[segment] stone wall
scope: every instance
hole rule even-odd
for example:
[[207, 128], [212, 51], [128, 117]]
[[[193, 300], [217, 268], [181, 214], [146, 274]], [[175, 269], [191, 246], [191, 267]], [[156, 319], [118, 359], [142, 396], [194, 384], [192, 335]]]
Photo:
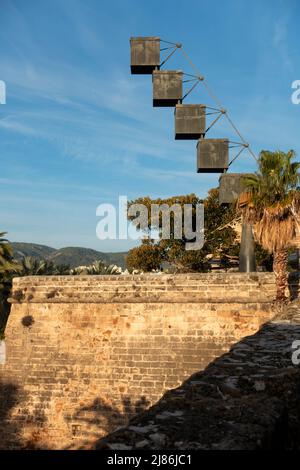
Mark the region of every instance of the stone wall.
[[133, 419], [127, 427], [115, 432], [96, 443], [95, 449], [173, 449], [182, 452], [186, 449], [209, 450], [300, 450], [300, 405], [299, 401], [300, 379], [300, 304], [299, 300], [290, 305], [272, 321], [268, 322], [255, 334], [245, 338], [233, 346], [230, 352], [212, 362], [204, 371], [195, 373], [179, 387], [169, 391], [149, 410]]
[[274, 279], [273, 274], [221, 274], [117, 276], [29, 277], [14, 279], [11, 313], [6, 330], [6, 364], [0, 366], [0, 448], [89, 448], [96, 441], [127, 421], [132, 416], [156, 402], [167, 390], [178, 386], [193, 373], [202, 369], [246, 335], [252, 334], [273, 315]]

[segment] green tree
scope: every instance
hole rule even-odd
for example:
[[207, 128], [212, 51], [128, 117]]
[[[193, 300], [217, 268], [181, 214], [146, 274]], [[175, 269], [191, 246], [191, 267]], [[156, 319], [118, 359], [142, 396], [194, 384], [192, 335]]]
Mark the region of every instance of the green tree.
[[246, 192], [242, 194], [239, 200], [239, 206], [245, 219], [250, 223], [254, 223], [254, 233], [257, 240], [262, 247], [273, 255], [273, 269], [276, 279], [276, 300], [281, 301], [286, 300], [285, 292], [288, 284], [287, 270], [288, 256], [288, 249], [296, 235], [299, 225], [300, 196], [298, 187], [300, 179], [299, 169], [300, 162], [293, 162], [296, 153], [291, 150], [286, 153], [280, 151], [272, 152], [263, 150], [260, 154], [258, 164], [258, 171], [253, 175], [245, 177]]
[[159, 246], [148, 241], [144, 240], [141, 245], [141, 246], [131, 249], [128, 254], [126, 260], [127, 266], [130, 271], [136, 269], [140, 270], [144, 272], [150, 272], [154, 270], [158, 270], [160, 268], [162, 260], [162, 250]]
[[56, 265], [51, 261], [43, 260], [39, 260], [35, 258], [31, 257], [24, 257], [21, 261], [20, 266], [19, 275], [24, 276], [41, 275], [39, 276], [48, 275], [68, 275], [70, 271], [70, 267], [67, 265]]
[[[212, 256], [218, 256], [224, 264], [229, 256], [238, 256], [239, 245], [236, 239], [236, 233], [234, 229], [227, 224], [234, 219], [235, 211], [233, 207], [220, 207], [218, 199], [218, 189], [210, 190], [207, 198], [203, 200], [193, 194], [182, 196], [176, 196], [165, 199], [152, 199], [149, 197], [143, 197], [129, 202], [129, 208], [134, 204], [142, 204], [148, 208], [148, 215], [147, 226], [144, 233], [148, 237], [147, 241], [143, 241], [141, 246], [130, 251], [127, 258], [127, 266], [130, 268], [140, 269], [144, 271], [150, 271], [159, 267], [162, 261], [168, 262], [174, 267], [177, 272], [204, 272], [210, 269], [208, 258]], [[186, 244], [188, 241], [185, 237], [183, 226], [182, 228], [183, 236], [179, 239], [175, 238], [174, 221], [174, 213], [170, 211], [170, 218], [171, 222], [169, 239], [162, 239], [162, 213], [158, 220], [158, 225], [151, 217], [151, 205], [154, 204], [160, 205], [165, 204], [170, 208], [175, 204], [179, 204], [183, 211], [184, 204], [188, 204], [192, 205], [193, 225], [194, 230], [196, 226], [196, 204], [204, 203], [205, 217], [204, 222], [205, 240], [204, 247], [200, 250], [186, 250]], [[150, 235], [151, 228], [157, 230], [159, 235], [158, 240], [151, 240]], [[129, 216], [129, 220], [134, 221], [135, 216]]]
[[104, 261], [100, 260], [96, 260], [93, 264], [86, 266], [79, 266], [70, 270], [70, 274], [73, 275], [115, 275], [120, 274], [122, 270], [117, 266], [112, 264], [110, 265], [106, 265]]

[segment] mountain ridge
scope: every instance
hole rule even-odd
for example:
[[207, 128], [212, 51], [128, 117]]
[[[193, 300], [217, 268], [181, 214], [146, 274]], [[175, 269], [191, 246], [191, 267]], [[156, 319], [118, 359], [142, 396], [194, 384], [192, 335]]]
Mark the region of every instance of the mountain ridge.
[[96, 261], [102, 260], [107, 264], [114, 264], [123, 268], [123, 270], [126, 266], [126, 260], [127, 252], [102, 252], [88, 248], [80, 247], [65, 247], [57, 249], [44, 245], [34, 243], [20, 242], [11, 242], [13, 249], [15, 259], [20, 260], [26, 256], [30, 256], [39, 260], [44, 259], [52, 262], [57, 265], [68, 265], [72, 268], [84, 265], [89, 265]]

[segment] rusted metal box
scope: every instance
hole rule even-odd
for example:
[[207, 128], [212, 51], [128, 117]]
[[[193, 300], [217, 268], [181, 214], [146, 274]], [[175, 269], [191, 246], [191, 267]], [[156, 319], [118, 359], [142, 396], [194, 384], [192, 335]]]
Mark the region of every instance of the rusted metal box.
[[228, 139], [202, 139], [202, 138], [198, 140], [197, 147], [197, 173], [218, 173], [222, 172], [228, 168], [229, 152], [229, 143]]
[[242, 178], [251, 174], [235, 173], [224, 173], [219, 179], [219, 204], [231, 204], [236, 201], [239, 196], [246, 190], [246, 186]]
[[172, 107], [176, 105], [182, 97], [182, 78], [183, 74], [182, 71], [158, 71], [154, 70], [152, 74], [153, 88], [153, 107], [164, 107], [168, 106]]
[[206, 106], [201, 104], [177, 104], [175, 110], [175, 140], [186, 140], [199, 139], [200, 137], [205, 135], [206, 125]]
[[130, 39], [131, 53], [131, 74], [151, 74], [155, 68], [159, 69], [160, 63], [160, 37], [133, 37]]

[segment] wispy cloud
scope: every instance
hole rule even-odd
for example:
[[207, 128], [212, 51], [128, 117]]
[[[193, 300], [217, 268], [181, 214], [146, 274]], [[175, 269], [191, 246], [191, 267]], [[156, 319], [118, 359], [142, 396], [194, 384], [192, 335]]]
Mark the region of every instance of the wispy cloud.
[[17, 120], [16, 120], [14, 116], [7, 116], [7, 117], [0, 119], [0, 128], [10, 131], [22, 134], [29, 135], [35, 135], [36, 133], [33, 128], [21, 123]]
[[287, 5], [285, 14], [281, 17], [276, 20], [274, 26], [273, 39], [272, 37], [274, 47], [275, 47], [278, 53], [283, 66], [286, 70], [290, 72], [294, 70], [293, 64], [291, 60], [289, 51], [288, 46], [288, 40], [289, 24], [290, 14]]

